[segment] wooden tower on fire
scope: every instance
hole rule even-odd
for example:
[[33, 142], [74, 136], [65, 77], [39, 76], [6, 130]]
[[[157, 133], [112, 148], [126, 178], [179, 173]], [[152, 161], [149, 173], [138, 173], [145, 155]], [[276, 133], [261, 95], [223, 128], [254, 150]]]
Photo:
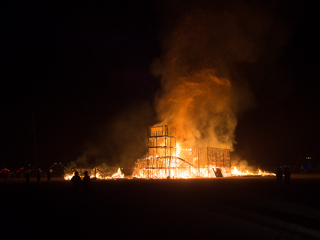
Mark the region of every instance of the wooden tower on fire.
[[133, 169], [133, 177], [142, 178], [169, 178], [173, 177], [180, 178], [205, 177], [214, 177], [216, 168], [230, 169], [230, 150], [211, 147], [196, 147], [185, 149], [179, 149], [179, 153], [177, 150], [176, 133], [175, 128], [172, 128], [167, 125], [157, 125], [155, 126], [151, 126], [147, 128], [148, 146], [148, 156], [137, 160]]

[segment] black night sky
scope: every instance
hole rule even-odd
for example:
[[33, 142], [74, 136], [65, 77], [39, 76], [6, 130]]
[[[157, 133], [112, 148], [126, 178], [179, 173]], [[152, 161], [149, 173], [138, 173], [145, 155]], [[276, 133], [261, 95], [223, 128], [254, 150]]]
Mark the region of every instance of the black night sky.
[[[129, 156], [128, 162], [132, 163], [144, 153], [146, 133], [146, 127], [157, 123], [155, 111], [153, 107], [155, 97], [161, 88], [160, 79], [154, 76], [150, 69], [153, 61], [162, 55], [162, 43], [174, 25], [180, 13], [198, 4], [205, 6], [209, 1], [109, 1], [99, 4], [92, 2], [84, 4], [77, 3], [73, 4], [43, 1], [39, 2], [21, 1], [6, 1], [1, 4], [1, 125], [1, 145], [0, 164], [9, 168], [18, 168], [34, 162], [33, 111], [35, 115], [38, 163], [40, 168], [46, 169], [56, 162], [61, 162], [66, 165], [87, 152], [97, 157], [92, 160], [100, 163], [104, 160], [107, 165], [118, 165], [125, 157], [122, 153], [123, 148], [135, 152]], [[266, 8], [285, 23], [287, 32], [284, 45], [274, 60], [269, 62], [264, 59], [238, 67], [247, 79], [255, 99], [254, 107], [239, 114], [235, 135], [236, 141], [234, 154], [254, 165], [266, 168], [286, 164], [295, 164], [300, 156], [310, 156], [314, 159], [319, 159], [320, 128], [319, 99], [319, 25], [319, 5], [313, 1], [267, 1], [258, 8]], [[143, 132], [136, 142], [143, 145], [142, 148], [127, 144], [131, 136], [138, 131]], [[242, 1], [248, 4], [260, 5], [254, 1]], [[272, 39], [263, 39], [272, 47]], [[217, 1], [215, 9], [221, 7]], [[119, 122], [123, 123], [125, 127], [120, 127]], [[121, 160], [116, 159], [119, 152]]]

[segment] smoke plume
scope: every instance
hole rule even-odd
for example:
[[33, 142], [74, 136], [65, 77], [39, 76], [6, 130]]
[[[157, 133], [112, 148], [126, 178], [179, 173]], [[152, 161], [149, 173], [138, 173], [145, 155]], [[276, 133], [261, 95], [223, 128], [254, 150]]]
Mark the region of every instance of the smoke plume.
[[95, 141], [89, 141], [84, 149], [83, 154], [69, 164], [68, 168], [98, 168], [106, 173], [110, 172], [115, 173], [118, 167], [122, 167], [126, 170], [133, 165], [136, 159], [144, 155], [147, 151], [146, 126], [151, 125], [154, 120], [153, 116], [154, 112], [151, 105], [149, 103], [136, 101], [125, 108], [117, 115], [108, 121], [105, 126], [100, 128], [99, 134], [95, 136]]
[[[229, 6], [219, 9], [200, 6], [187, 8], [177, 16], [174, 26], [163, 42], [163, 55], [154, 61], [152, 70], [155, 75], [161, 77], [162, 89], [155, 101], [160, 124], [167, 124], [176, 128], [177, 139], [185, 146], [228, 148], [232, 150], [235, 142], [235, 131], [237, 124], [237, 118], [240, 113], [254, 106], [254, 100], [250, 85], [242, 72], [241, 67], [249, 65], [257, 61], [267, 50], [266, 36], [269, 36], [274, 22], [270, 20], [270, 16], [256, 8], [242, 5], [237, 7]], [[272, 58], [272, 52], [284, 42], [280, 36], [265, 57]]]

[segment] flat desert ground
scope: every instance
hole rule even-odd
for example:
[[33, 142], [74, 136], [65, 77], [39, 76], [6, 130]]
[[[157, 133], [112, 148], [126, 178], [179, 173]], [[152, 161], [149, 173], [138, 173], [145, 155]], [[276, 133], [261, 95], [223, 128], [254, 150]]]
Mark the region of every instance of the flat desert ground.
[[1, 210], [0, 227], [2, 239], [74, 239], [78, 238], [95, 239], [253, 239], [320, 239], [320, 175], [302, 175], [292, 174], [291, 184], [276, 184], [276, 177], [244, 177], [201, 179], [179, 179], [153, 180], [131, 179], [107, 180], [91, 180], [87, 197], [82, 190], [78, 196], [74, 196], [72, 186], [70, 181], [55, 179], [48, 181], [43, 179], [39, 182], [32, 178], [28, 185], [24, 179], [9, 179], [6, 184], [0, 178]]

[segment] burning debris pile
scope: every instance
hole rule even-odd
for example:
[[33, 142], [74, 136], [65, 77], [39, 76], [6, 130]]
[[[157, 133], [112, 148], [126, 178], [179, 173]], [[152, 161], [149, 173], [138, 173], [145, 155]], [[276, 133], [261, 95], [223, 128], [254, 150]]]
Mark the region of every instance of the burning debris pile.
[[177, 144], [175, 129], [173, 128], [169, 128], [168, 125], [163, 125], [159, 126], [153, 126], [148, 128], [148, 146], [149, 152], [147, 157], [138, 159], [135, 163], [133, 171], [133, 178], [152, 178], [156, 179], [160, 178], [195, 178], [202, 177], [207, 178], [229, 176], [241, 176], [246, 175], [250, 176], [257, 175], [268, 175], [267, 173], [263, 174], [260, 170], [257, 174], [248, 171], [242, 172], [235, 167], [231, 168], [230, 153], [230, 149], [225, 149], [210, 147], [181, 147], [179, 142]]
[[[190, 178], [210, 178], [219, 177], [242, 176], [275, 176], [271, 173], [263, 172], [259, 170], [255, 173], [244, 168], [239, 170], [236, 166], [231, 166], [230, 149], [217, 148], [213, 147], [196, 147], [184, 146], [177, 140], [175, 128], [172, 128], [167, 125], [157, 125], [148, 127], [148, 156], [138, 159], [135, 163], [133, 169], [132, 178], [158, 179], [173, 178], [171, 179]], [[115, 179], [121, 179], [125, 177], [120, 168], [113, 174], [104, 172], [98, 168], [94, 168], [90, 170], [77, 168], [70, 169], [63, 179], [68, 180], [72, 178], [74, 172], [78, 171], [80, 176], [83, 176], [85, 171], [88, 171], [90, 178], [95, 179], [102, 179], [106, 180]]]

